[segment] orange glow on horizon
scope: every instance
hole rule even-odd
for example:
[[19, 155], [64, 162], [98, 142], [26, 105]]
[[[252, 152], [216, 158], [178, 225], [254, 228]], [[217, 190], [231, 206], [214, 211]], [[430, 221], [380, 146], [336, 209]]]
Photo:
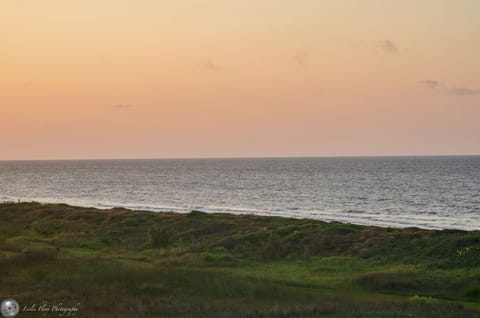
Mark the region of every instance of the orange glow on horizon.
[[2, 48], [0, 63], [0, 90], [1, 146], [0, 159], [123, 158], [271, 156], [480, 154], [480, 44], [478, 40], [480, 2], [472, 0], [424, 1], [290, 1], [171, 1], [96, 1], [26, 0], [1, 2], [0, 7], [0, 41]]

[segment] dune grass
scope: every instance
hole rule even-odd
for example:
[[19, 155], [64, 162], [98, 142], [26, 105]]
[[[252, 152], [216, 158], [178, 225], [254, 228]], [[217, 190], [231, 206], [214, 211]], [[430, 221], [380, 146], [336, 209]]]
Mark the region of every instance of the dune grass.
[[[21, 307], [41, 303], [80, 304], [76, 317], [436, 317], [480, 317], [480, 232], [447, 231], [432, 231], [413, 228], [393, 229], [316, 221], [245, 215], [207, 214], [196, 211], [186, 214], [141, 212], [122, 209], [100, 210], [59, 205], [45, 205], [34, 203], [0, 204], [0, 215], [5, 222], [0, 223], [0, 296], [17, 298]], [[43, 316], [38, 313], [24, 313], [25, 317]]]

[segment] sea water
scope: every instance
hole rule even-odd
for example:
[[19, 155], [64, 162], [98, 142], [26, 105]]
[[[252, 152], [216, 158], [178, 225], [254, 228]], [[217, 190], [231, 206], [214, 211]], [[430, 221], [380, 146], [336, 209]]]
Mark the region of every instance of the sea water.
[[48, 161], [0, 161], [0, 201], [35, 201], [45, 203], [65, 203], [73, 205], [102, 208], [121, 207], [140, 210], [186, 212], [193, 210], [224, 213], [251, 214], [313, 219], [395, 227], [416, 227], [436, 229], [453, 229], [480, 230], [480, 156], [439, 156], [435, 157], [367, 157], [200, 159], [118, 160]]

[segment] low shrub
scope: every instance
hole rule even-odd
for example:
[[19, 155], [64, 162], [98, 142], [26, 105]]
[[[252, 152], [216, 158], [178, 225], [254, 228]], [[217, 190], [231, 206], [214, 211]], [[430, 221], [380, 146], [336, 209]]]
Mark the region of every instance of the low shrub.
[[465, 293], [465, 296], [469, 298], [480, 299], [480, 287], [469, 288]]
[[149, 231], [149, 245], [156, 248], [165, 247], [169, 245], [172, 241], [173, 235], [174, 237], [174, 232], [170, 229], [165, 228], [161, 228], [156, 225], [152, 227], [151, 227]]
[[129, 217], [122, 220], [122, 224], [126, 225], [127, 226], [137, 226], [141, 224], [142, 222], [142, 220], [138, 218], [133, 217]]
[[24, 250], [23, 252], [25, 260], [30, 261], [49, 261], [54, 260], [57, 258], [57, 254], [58, 252], [56, 248], [50, 247], [44, 247], [42, 248], [29, 248]]
[[33, 223], [32, 227], [36, 232], [45, 236], [50, 236], [63, 230], [65, 230], [65, 226], [63, 222], [59, 220], [40, 220]]
[[432, 297], [428, 296], [421, 296], [415, 295], [409, 298], [410, 303], [411, 302], [421, 304], [434, 304], [438, 303], [438, 300]]
[[262, 254], [265, 258], [269, 258], [272, 259], [280, 257], [282, 253], [282, 243], [279, 236], [275, 233], [271, 233], [268, 239], [263, 246], [262, 250]]
[[232, 256], [227, 254], [220, 254], [209, 252], [205, 252], [200, 255], [200, 259], [203, 261], [212, 263], [215, 262], [229, 262], [233, 260]]

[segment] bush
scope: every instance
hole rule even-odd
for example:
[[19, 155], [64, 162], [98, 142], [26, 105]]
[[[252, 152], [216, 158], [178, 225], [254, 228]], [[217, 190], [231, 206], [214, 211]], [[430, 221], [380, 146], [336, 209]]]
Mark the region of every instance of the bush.
[[416, 295], [409, 298], [410, 303], [411, 302], [421, 304], [434, 304], [438, 302], [437, 299], [433, 298], [429, 296], [420, 296]]
[[34, 222], [32, 226], [35, 231], [45, 236], [50, 236], [61, 231], [65, 226], [62, 221], [58, 220], [41, 220]]
[[456, 251], [456, 257], [457, 257], [456, 261], [461, 265], [469, 267], [480, 266], [480, 246], [475, 246], [471, 245], [473, 246], [467, 246], [460, 248], [459, 247]]
[[229, 262], [233, 260], [234, 259], [230, 256], [232, 255], [225, 254], [221, 254], [208, 252], [205, 252], [200, 255], [200, 259], [203, 261], [212, 263], [213, 262]]
[[200, 255], [200, 259], [203, 261], [210, 262], [214, 262], [216, 259], [216, 255], [212, 253], [208, 252], [205, 252]]
[[57, 249], [55, 248], [50, 248], [44, 247], [46, 248], [33, 248], [25, 249], [23, 252], [26, 261], [50, 261], [56, 259], [57, 255]]
[[141, 225], [142, 221], [141, 219], [132, 217], [127, 217], [129, 218], [125, 218], [122, 222], [125, 226], [136, 226]]
[[469, 298], [473, 298], [478, 299], [480, 298], [480, 287], [469, 288], [465, 293], [465, 296]]
[[271, 233], [266, 243], [264, 244], [262, 253], [264, 257], [272, 259], [280, 257], [282, 252], [282, 243], [279, 236], [274, 233]]
[[371, 289], [385, 292], [392, 291], [398, 292], [399, 291], [413, 291], [418, 290], [425, 287], [429, 288], [432, 286], [427, 286], [423, 283], [419, 281], [418, 277], [417, 277], [411, 273], [402, 273], [380, 272], [374, 272], [372, 273], [368, 273], [361, 276], [356, 280], [360, 285]]
[[155, 225], [156, 226], [151, 227], [149, 231], [149, 243], [151, 247], [156, 247], [156, 248], [169, 246], [168, 245], [172, 242], [172, 240], [174, 233], [171, 229], [161, 228]]

